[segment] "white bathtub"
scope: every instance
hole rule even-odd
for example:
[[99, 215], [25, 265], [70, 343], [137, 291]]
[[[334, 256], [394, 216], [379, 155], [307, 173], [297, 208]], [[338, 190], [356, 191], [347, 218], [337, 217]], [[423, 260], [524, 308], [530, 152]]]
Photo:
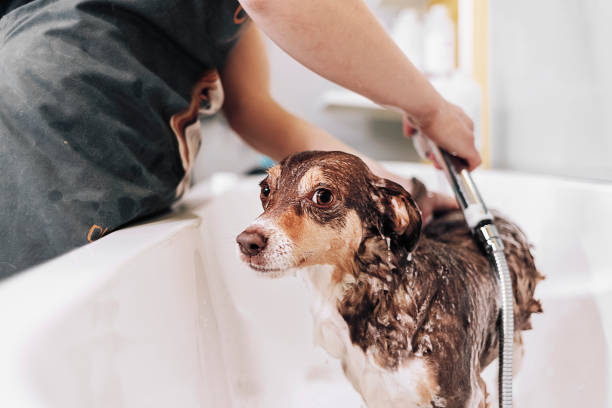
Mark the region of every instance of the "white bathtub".
[[[237, 179], [217, 176], [212, 183], [196, 187], [173, 213], [156, 220], [118, 231], [92, 244], [0, 283], [0, 407], [21, 408], [48, 407], [68, 408], [99, 407], [205, 407], [320, 408], [359, 407], [363, 405], [342, 374], [338, 362], [313, 345], [310, 316], [304, 287], [296, 278], [275, 280], [261, 279], [237, 261], [234, 238], [259, 212], [257, 178]], [[612, 274], [609, 260], [612, 249], [612, 186], [501, 172], [480, 172], [474, 176], [487, 202], [520, 223], [534, 244], [537, 265], [548, 277], [535, 292], [542, 301], [546, 313], [533, 317], [534, 331], [525, 333], [526, 355], [521, 372], [515, 381], [515, 407], [611, 407], [612, 403]], [[390, 164], [395, 171], [420, 177], [433, 188], [446, 186], [429, 166]]]

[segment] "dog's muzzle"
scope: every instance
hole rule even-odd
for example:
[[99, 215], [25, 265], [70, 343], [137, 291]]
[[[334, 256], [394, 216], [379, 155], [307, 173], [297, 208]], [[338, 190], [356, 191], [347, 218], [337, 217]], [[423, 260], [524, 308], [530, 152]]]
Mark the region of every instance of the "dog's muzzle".
[[258, 231], [254, 229], [247, 229], [237, 236], [236, 240], [242, 253], [247, 256], [254, 256], [259, 254], [266, 246], [268, 238]]

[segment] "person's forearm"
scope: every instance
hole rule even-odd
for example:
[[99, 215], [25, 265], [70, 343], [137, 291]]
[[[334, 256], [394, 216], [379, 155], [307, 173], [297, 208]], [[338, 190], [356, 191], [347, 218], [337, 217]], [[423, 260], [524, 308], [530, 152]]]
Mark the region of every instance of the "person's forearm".
[[267, 95], [260, 95], [260, 101], [246, 105], [234, 116], [228, 116], [228, 120], [233, 129], [238, 133], [243, 140], [257, 150], [277, 161], [292, 153], [307, 150], [338, 150], [354, 152], [352, 149], [325, 131], [286, 111]]
[[250, 16], [266, 34], [288, 53], [309, 68], [330, 80], [359, 93], [382, 105], [394, 107], [403, 111], [419, 124], [435, 114], [443, 100], [427, 80], [411, 63], [391, 39], [362, 0], [240, 0]]
[[269, 156], [274, 160], [279, 161], [291, 153], [309, 150], [343, 151], [359, 156], [370, 168], [378, 176], [390, 179], [399, 183], [409, 190], [411, 186], [406, 184], [406, 180], [390, 172], [374, 160], [350, 147], [322, 129], [286, 111], [268, 96], [262, 95], [262, 100], [257, 103], [247, 104], [237, 115], [228, 117], [230, 124], [243, 140], [257, 150]]

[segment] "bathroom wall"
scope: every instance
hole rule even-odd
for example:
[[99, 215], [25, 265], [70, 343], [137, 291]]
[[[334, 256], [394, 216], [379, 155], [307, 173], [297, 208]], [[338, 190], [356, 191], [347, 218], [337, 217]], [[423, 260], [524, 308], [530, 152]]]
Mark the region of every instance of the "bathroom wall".
[[610, 43], [612, 36], [612, 2], [604, 0], [542, 0], [538, 1], [524, 0], [490, 0], [490, 65], [493, 159], [493, 166], [518, 170], [594, 179], [612, 180], [612, 55]]

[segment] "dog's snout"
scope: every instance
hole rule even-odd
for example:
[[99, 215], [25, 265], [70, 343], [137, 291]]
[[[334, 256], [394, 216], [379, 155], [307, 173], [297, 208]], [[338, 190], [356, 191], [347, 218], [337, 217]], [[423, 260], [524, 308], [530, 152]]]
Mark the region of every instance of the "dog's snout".
[[248, 229], [239, 234], [236, 240], [239, 246], [242, 253], [249, 256], [253, 256], [258, 254], [265, 248], [267, 241], [267, 237], [263, 235], [260, 231]]

